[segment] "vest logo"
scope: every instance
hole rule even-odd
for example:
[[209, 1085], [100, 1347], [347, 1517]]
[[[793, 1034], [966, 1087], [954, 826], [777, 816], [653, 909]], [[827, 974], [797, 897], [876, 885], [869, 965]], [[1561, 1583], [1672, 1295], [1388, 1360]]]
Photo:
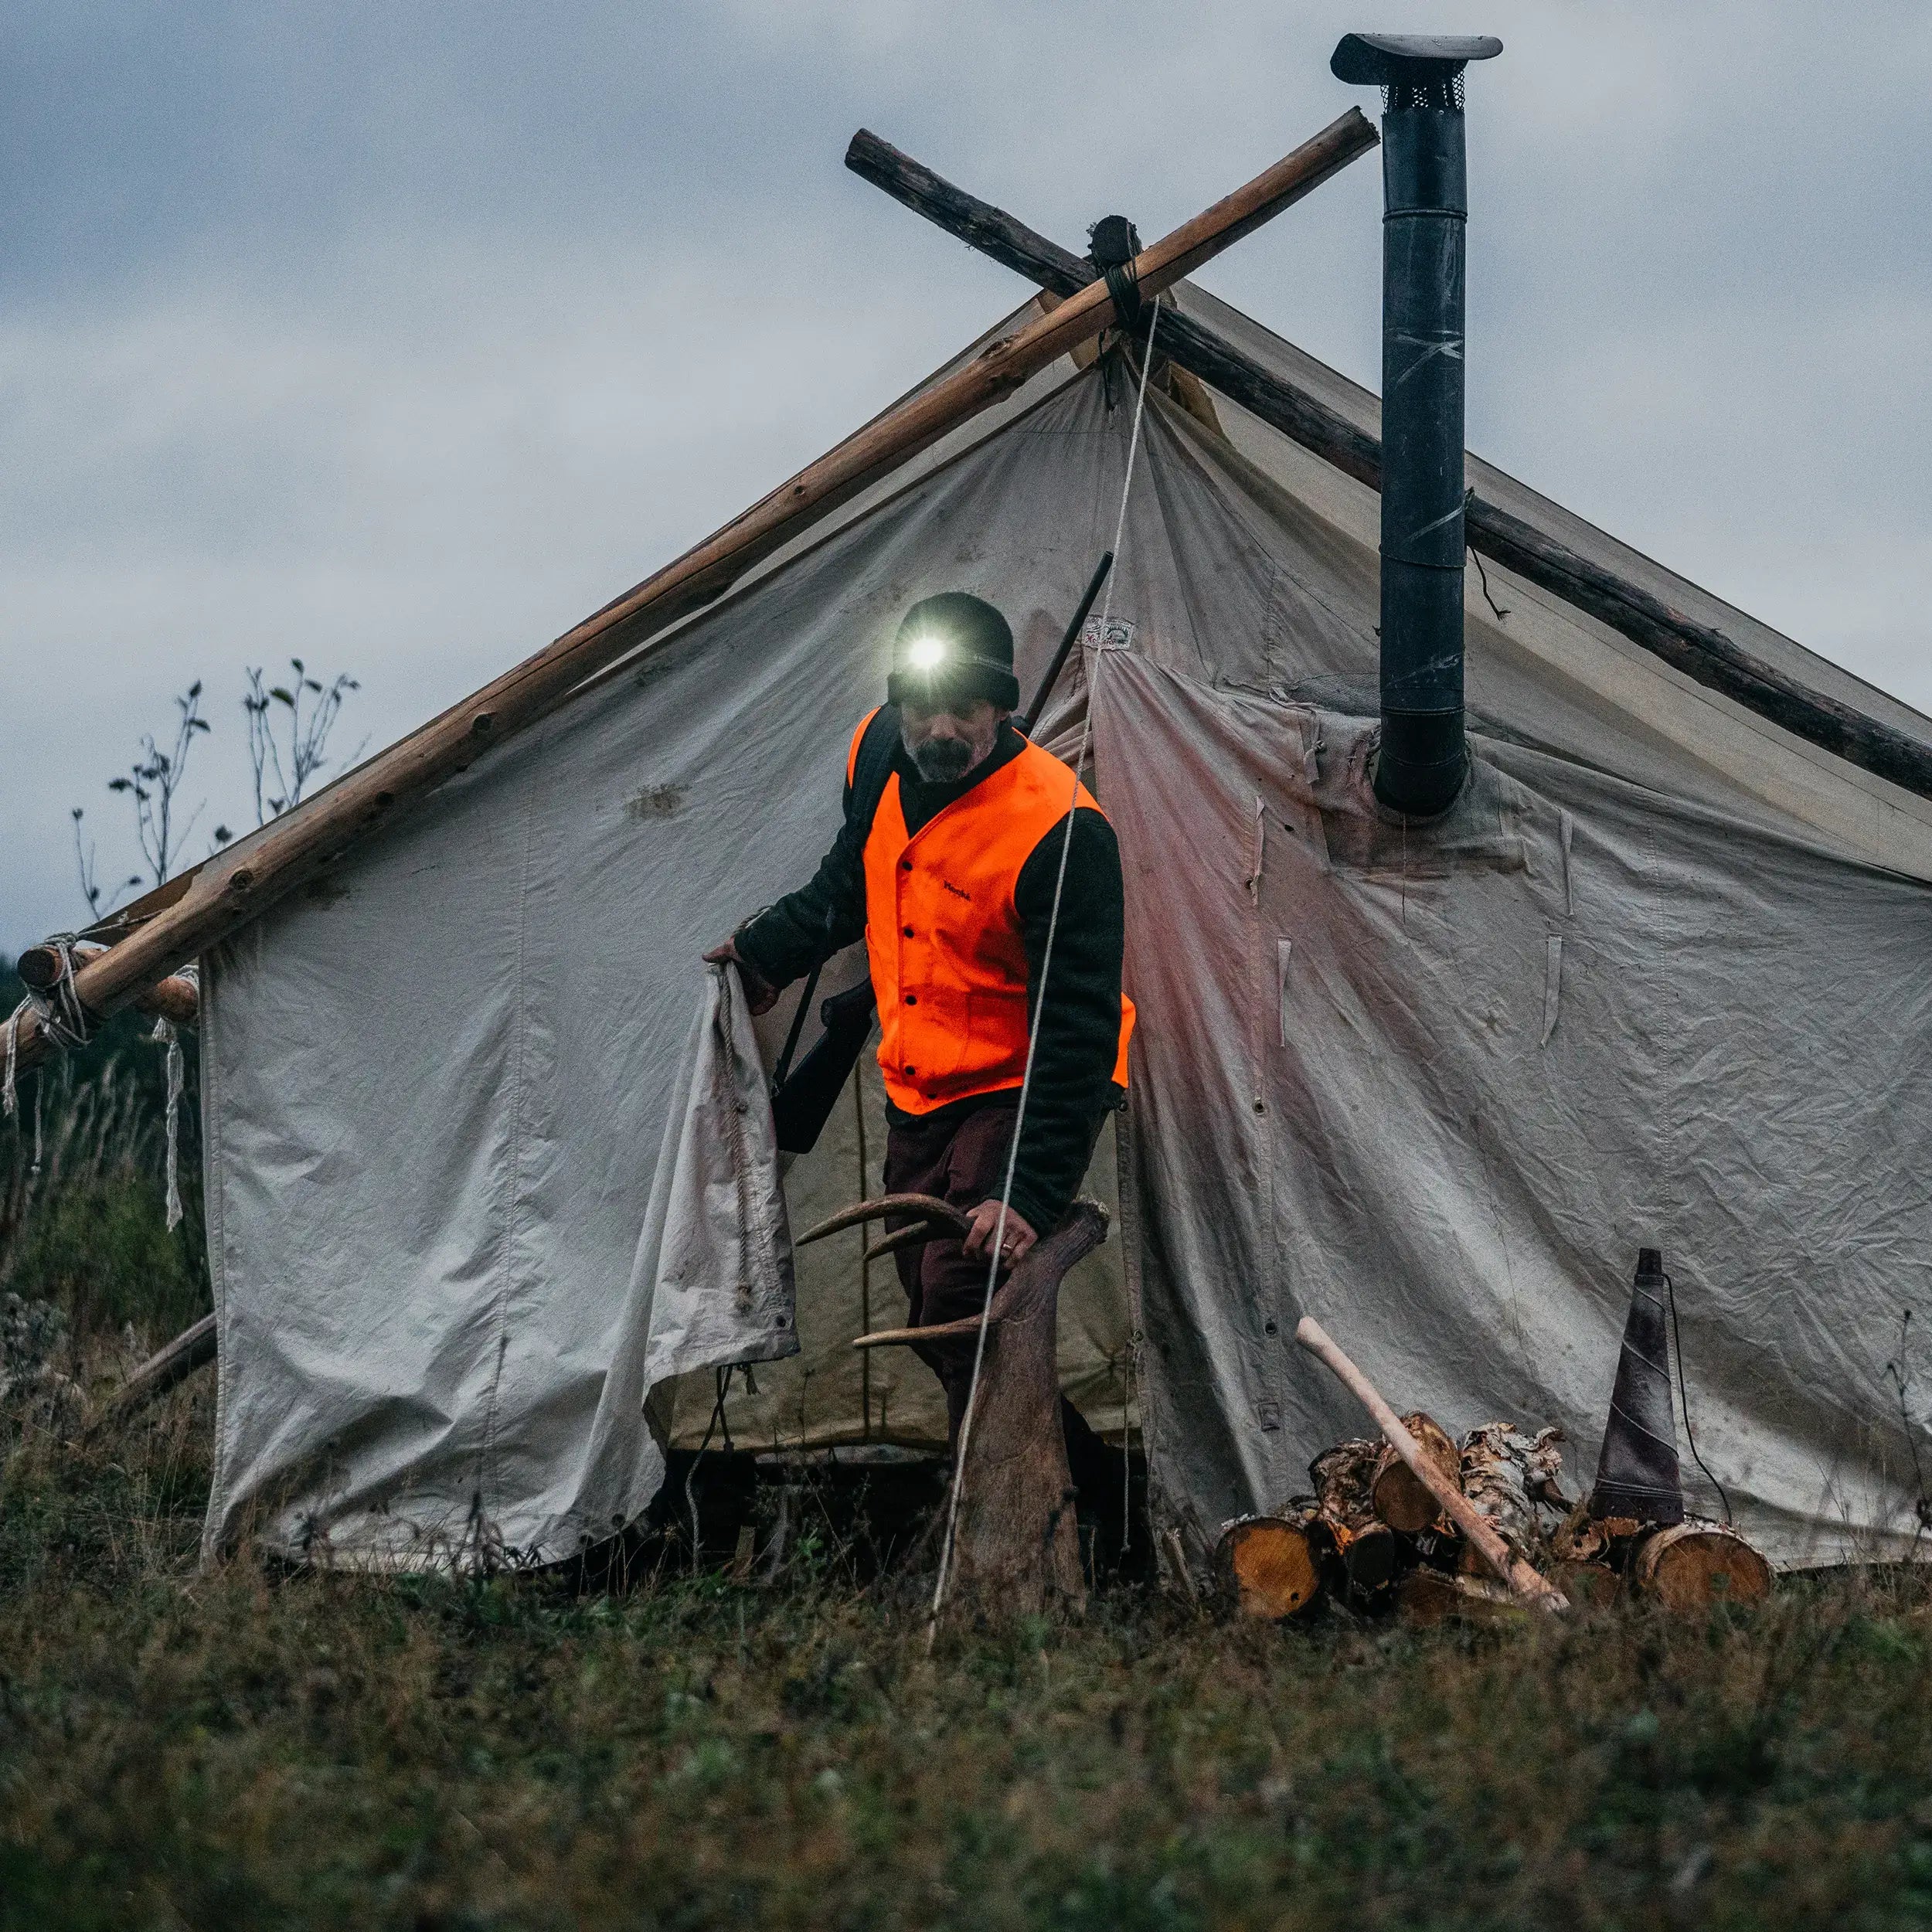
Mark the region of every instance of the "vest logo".
[[943, 890], [969, 903], [971, 896], [969, 893], [948, 881], [941, 880], [940, 884]]

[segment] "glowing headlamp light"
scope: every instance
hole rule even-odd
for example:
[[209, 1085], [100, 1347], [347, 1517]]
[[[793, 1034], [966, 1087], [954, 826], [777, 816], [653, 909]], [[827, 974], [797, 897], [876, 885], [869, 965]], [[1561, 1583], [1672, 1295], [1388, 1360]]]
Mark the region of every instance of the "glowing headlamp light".
[[910, 668], [923, 672], [930, 672], [937, 668], [948, 655], [947, 645], [943, 638], [927, 634], [913, 641], [906, 650], [906, 661]]

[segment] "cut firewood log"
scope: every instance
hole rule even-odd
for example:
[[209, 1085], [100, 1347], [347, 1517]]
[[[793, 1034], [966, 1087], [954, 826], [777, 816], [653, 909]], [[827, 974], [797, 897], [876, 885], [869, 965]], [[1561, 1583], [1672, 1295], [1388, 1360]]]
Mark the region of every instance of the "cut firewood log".
[[1351, 1594], [1359, 1601], [1371, 1602], [1393, 1583], [1406, 1555], [1396, 1532], [1381, 1522], [1371, 1521], [1353, 1532], [1340, 1552]]
[[1552, 1537], [1552, 1552], [1559, 1562], [1604, 1566], [1620, 1573], [1631, 1539], [1638, 1535], [1645, 1526], [1632, 1518], [1596, 1518], [1590, 1513], [1590, 1500], [1587, 1498], [1573, 1505], [1568, 1517]]
[[1682, 1522], [1651, 1532], [1637, 1545], [1631, 1560], [1630, 1577], [1635, 1587], [1672, 1611], [1686, 1614], [1705, 1611], [1720, 1604], [1750, 1604], [1762, 1601], [1770, 1594], [1774, 1575], [1767, 1560], [1733, 1528], [1713, 1522], [1686, 1517]]
[[1381, 1445], [1372, 1440], [1359, 1439], [1342, 1442], [1318, 1454], [1308, 1465], [1316, 1507], [1323, 1517], [1334, 1522], [1362, 1526], [1375, 1519], [1372, 1489]]
[[[1462, 1490], [1512, 1552], [1526, 1557], [1546, 1541], [1558, 1523], [1562, 1503], [1560, 1486], [1561, 1431], [1546, 1428], [1532, 1438], [1510, 1423], [1497, 1421], [1481, 1424], [1465, 1437], [1460, 1458]], [[1473, 1559], [1464, 1566], [1474, 1573], [1478, 1566]]]
[[[1376, 1515], [1392, 1529], [1412, 1535], [1427, 1530], [1442, 1522], [1444, 1512], [1430, 1491], [1409, 1468], [1391, 1444], [1381, 1444], [1371, 1484], [1372, 1505]], [[1417, 1411], [1402, 1418], [1427, 1460], [1436, 1467], [1446, 1482], [1461, 1486], [1460, 1455], [1453, 1439], [1426, 1413]]]
[[1482, 1625], [1521, 1625], [1529, 1621], [1529, 1611], [1507, 1587], [1489, 1579], [1447, 1573], [1425, 1567], [1413, 1570], [1403, 1578], [1398, 1594], [1399, 1607], [1405, 1618], [1422, 1628], [1458, 1621]]
[[1318, 1456], [1309, 1466], [1315, 1490], [1317, 1526], [1339, 1563], [1342, 1584], [1359, 1607], [1371, 1602], [1393, 1580], [1403, 1553], [1393, 1531], [1376, 1515], [1372, 1491], [1382, 1446], [1371, 1439], [1342, 1442]]
[[1622, 1581], [1616, 1570], [1606, 1562], [1560, 1560], [1553, 1567], [1553, 1579], [1573, 1603], [1593, 1608], [1602, 1607], [1613, 1600], [1619, 1593]]
[[1556, 1614], [1567, 1608], [1567, 1600], [1498, 1536], [1488, 1520], [1465, 1495], [1440, 1478], [1395, 1411], [1313, 1317], [1303, 1317], [1295, 1332], [1298, 1343], [1324, 1362], [1372, 1415], [1386, 1440], [1398, 1451], [1492, 1570], [1519, 1598]]
[[1277, 1622], [1311, 1608], [1321, 1596], [1318, 1554], [1309, 1522], [1279, 1515], [1256, 1515], [1236, 1519], [1224, 1528], [1216, 1552], [1216, 1575], [1224, 1600], [1240, 1615]]

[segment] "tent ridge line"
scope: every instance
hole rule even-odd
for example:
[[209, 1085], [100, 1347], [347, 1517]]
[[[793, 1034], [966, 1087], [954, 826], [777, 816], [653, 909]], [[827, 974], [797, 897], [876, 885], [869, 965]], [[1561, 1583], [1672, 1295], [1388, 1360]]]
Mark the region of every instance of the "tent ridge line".
[[[205, 865], [176, 899], [76, 973], [74, 990], [90, 1012], [103, 1018], [126, 1005], [152, 982], [226, 939], [345, 849], [396, 820], [402, 809], [563, 703], [582, 682], [642, 641], [720, 596], [741, 573], [954, 427], [1012, 394], [1032, 374], [1113, 323], [1115, 305], [1105, 284], [1097, 282], [862, 427], [692, 549], [502, 675], [271, 825], [238, 852]], [[1302, 197], [1379, 142], [1374, 128], [1352, 107], [1254, 179], [1141, 251], [1131, 270], [1144, 293], [1155, 295]], [[19, 1063], [31, 1066], [49, 1049], [38, 1016], [29, 1011], [19, 1022]]]
[[[1465, 532], [1474, 550], [1609, 627], [1689, 678], [1794, 736], [1908, 792], [1932, 799], [1932, 748], [1854, 706], [1804, 684], [1714, 628], [1686, 616], [1640, 586], [1604, 568], [1471, 490], [1465, 499]], [[1165, 356], [1285, 436], [1372, 490], [1381, 487], [1381, 441], [1185, 313], [1163, 309], [1160, 341]], [[942, 229], [1058, 295], [1094, 284], [1092, 265], [862, 130], [848, 152], [847, 167]]]

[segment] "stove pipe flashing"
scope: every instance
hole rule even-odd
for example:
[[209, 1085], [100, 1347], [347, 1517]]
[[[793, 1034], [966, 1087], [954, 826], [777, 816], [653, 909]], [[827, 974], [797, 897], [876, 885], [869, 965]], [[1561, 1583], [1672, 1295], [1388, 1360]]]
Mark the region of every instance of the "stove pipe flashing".
[[1349, 34], [1338, 44], [1330, 65], [1340, 80], [1382, 87], [1383, 178], [1385, 188], [1380, 573], [1380, 745], [1372, 784], [1382, 804], [1413, 816], [1437, 815], [1454, 802], [1467, 770], [1464, 719], [1464, 253], [1467, 215], [1463, 70], [1468, 60], [1492, 58], [1502, 49], [1496, 38]]

